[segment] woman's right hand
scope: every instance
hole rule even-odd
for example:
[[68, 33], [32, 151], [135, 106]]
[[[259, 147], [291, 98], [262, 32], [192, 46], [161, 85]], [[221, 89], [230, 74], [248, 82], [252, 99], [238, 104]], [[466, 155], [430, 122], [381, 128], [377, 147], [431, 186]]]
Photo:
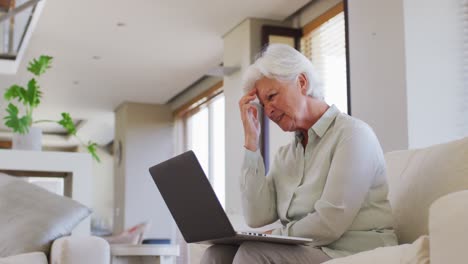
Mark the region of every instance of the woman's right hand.
[[260, 124], [258, 117], [258, 110], [256, 106], [251, 102], [257, 98], [256, 93], [256, 89], [254, 88], [240, 99], [239, 104], [240, 111], [244, 129], [244, 134], [245, 140], [244, 147], [252, 151], [256, 151], [258, 147], [260, 132], [261, 131]]

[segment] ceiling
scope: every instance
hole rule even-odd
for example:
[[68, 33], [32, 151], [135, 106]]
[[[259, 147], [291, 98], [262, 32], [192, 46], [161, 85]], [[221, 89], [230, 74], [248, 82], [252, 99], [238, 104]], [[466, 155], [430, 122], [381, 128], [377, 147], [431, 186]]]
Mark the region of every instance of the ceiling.
[[[27, 61], [42, 54], [46, 54], [54, 57], [53, 66], [39, 81], [43, 94], [42, 104], [36, 113], [34, 118], [59, 118], [60, 112], [67, 111], [76, 119], [87, 120], [96, 125], [95, 129], [113, 129], [113, 110], [124, 101], [147, 103], [165, 103], [174, 96], [185, 89], [211, 69], [222, 63], [223, 45], [222, 36], [246, 18], [253, 17], [283, 20], [306, 4], [310, 0], [239, 0], [235, 1], [221, 0], [141, 0], [137, 1], [109, 0], [47, 0], [20, 67], [16, 75], [0, 75], [0, 93], [14, 83], [25, 84], [30, 76], [25, 70]], [[2, 109], [6, 106], [0, 101]]]

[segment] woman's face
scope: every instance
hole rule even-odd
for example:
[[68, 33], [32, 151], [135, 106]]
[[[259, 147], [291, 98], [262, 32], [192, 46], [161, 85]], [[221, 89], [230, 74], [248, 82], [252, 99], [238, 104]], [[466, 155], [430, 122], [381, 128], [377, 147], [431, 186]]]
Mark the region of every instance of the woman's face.
[[257, 96], [268, 118], [274, 122], [284, 131], [294, 131], [298, 130], [298, 124], [301, 120], [303, 118], [301, 114], [304, 113], [305, 106], [306, 86], [307, 82], [304, 75], [300, 75], [297, 81], [287, 82], [277, 80], [264, 77], [255, 83], [255, 88], [257, 91]]

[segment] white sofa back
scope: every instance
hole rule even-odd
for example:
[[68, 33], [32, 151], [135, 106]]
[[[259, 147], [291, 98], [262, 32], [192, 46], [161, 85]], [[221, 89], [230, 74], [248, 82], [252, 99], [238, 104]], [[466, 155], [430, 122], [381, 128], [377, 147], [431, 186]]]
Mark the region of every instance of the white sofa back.
[[446, 195], [433, 203], [430, 209], [429, 225], [430, 239], [430, 264], [462, 263], [467, 263], [468, 257], [468, 251], [465, 249], [468, 244], [468, 231], [467, 227], [468, 217], [468, 191], [461, 191]]
[[430, 205], [437, 199], [447, 194], [462, 190], [468, 190], [468, 137], [463, 139], [429, 147], [428, 148], [411, 150], [390, 152], [385, 155], [387, 166], [387, 174], [389, 185], [389, 199], [393, 209], [395, 230], [399, 239], [399, 243], [411, 243], [420, 236], [428, 234], [428, 218]]

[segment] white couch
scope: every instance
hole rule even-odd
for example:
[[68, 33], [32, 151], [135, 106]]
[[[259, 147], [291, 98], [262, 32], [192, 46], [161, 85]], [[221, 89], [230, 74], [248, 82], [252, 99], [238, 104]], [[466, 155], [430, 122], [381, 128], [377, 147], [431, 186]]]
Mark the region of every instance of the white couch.
[[52, 245], [50, 255], [50, 262], [48, 262], [47, 256], [42, 252], [34, 252], [17, 255], [4, 258], [0, 258], [0, 264], [81, 264], [85, 263], [102, 264], [110, 264], [110, 253], [109, 244], [101, 238], [90, 236], [67, 236], [55, 240]]
[[378, 263], [420, 263], [447, 264], [468, 263], [468, 203], [468, 137], [463, 139], [420, 149], [390, 152], [385, 155], [389, 185], [389, 197], [394, 213], [395, 230], [399, 239], [400, 246], [378, 249], [339, 259], [326, 262], [327, 264]]
[[63, 237], [54, 241], [51, 248], [50, 259], [50, 264], [78, 264], [82, 263], [105, 264], [110, 264], [110, 257], [111, 257], [109, 244], [102, 238], [91, 236], [69, 236], [67, 237]]

